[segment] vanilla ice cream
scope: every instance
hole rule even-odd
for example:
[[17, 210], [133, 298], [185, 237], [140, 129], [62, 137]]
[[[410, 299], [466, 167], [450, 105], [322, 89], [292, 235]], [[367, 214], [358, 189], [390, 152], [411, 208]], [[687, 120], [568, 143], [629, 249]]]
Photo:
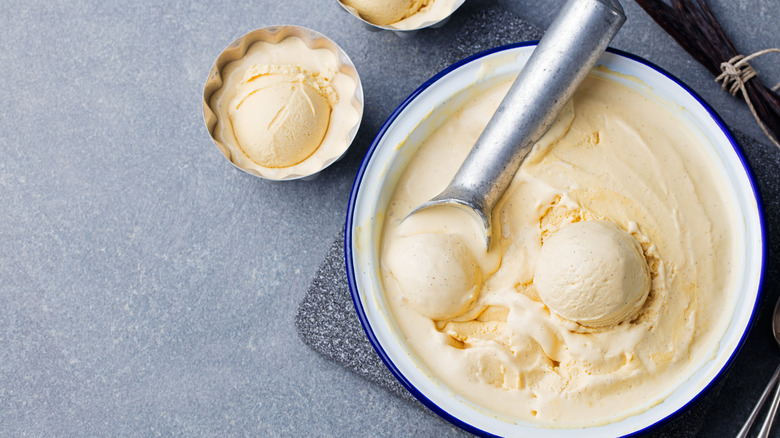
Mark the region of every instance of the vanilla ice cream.
[[389, 257], [391, 273], [413, 308], [419, 313], [436, 320], [454, 317], [464, 312], [476, 301], [482, 285], [482, 272], [474, 256], [460, 235], [448, 233], [422, 233], [402, 238], [392, 244], [389, 250], [393, 255]]
[[435, 113], [430, 134], [412, 134], [400, 151], [415, 151], [400, 174], [390, 174], [395, 188], [378, 220], [383, 221], [379, 256], [382, 282], [389, 312], [404, 341], [425, 373], [466, 399], [509, 422], [522, 421], [557, 427], [582, 427], [617, 421], [658, 404], [715, 352], [733, 310], [737, 257], [735, 215], [724, 213], [733, 211], [701, 138], [675, 112], [678, 108], [644, 92], [592, 73], [550, 130], [534, 147], [493, 211], [494, 241], [489, 251], [471, 242], [482, 231], [478, 222], [463, 221], [459, 230], [441, 219], [449, 214], [447, 208], [433, 208], [441, 217], [424, 223], [408, 213], [445, 189], [512, 83], [506, 76], [492, 86], [480, 83], [451, 101]]
[[567, 225], [548, 238], [543, 244], [537, 260], [533, 282], [542, 301], [553, 313], [586, 326], [595, 327], [617, 324], [636, 313], [644, 302], [650, 289], [650, 273], [640, 245], [630, 234], [609, 221], [584, 221]]
[[319, 146], [328, 128], [332, 104], [328, 100], [329, 96], [335, 105], [337, 98], [325, 79], [310, 74], [296, 66], [256, 66], [248, 71], [229, 107], [229, 116], [238, 145], [246, 153], [248, 157], [260, 165], [268, 167], [287, 167], [301, 162], [313, 153]]
[[379, 25], [387, 25], [395, 23], [415, 14], [432, 2], [432, 0], [340, 0], [346, 5], [355, 9], [362, 18], [371, 23]]
[[289, 36], [277, 42], [257, 41], [249, 46], [244, 56], [226, 64], [221, 70], [223, 85], [211, 95], [210, 106], [218, 118], [213, 134], [214, 139], [227, 148], [230, 154], [228, 158], [238, 166], [271, 179], [283, 179], [290, 176], [311, 174], [341, 156], [351, 140], [350, 132], [360, 121], [362, 108], [355, 98], [359, 85], [352, 76], [345, 74], [338, 53], [318, 43], [308, 43], [298, 36]]

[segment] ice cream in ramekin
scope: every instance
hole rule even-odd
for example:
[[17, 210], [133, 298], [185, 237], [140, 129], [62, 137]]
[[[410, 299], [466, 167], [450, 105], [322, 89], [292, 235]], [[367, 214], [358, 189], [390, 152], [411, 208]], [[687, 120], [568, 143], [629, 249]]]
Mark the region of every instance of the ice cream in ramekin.
[[450, 15], [463, 4], [465, 0], [339, 0], [340, 4], [349, 12], [366, 23], [371, 28], [395, 31], [400, 35], [405, 35], [405, 32], [431, 27], [438, 27], [445, 24]]
[[363, 104], [362, 88], [358, 74], [348, 57], [335, 43], [316, 32], [296, 26], [280, 26], [260, 29], [244, 35], [224, 51], [216, 61], [204, 90], [204, 113], [207, 126], [214, 142], [230, 161], [244, 171], [270, 180], [288, 180], [311, 176], [337, 160], [345, 153], [356, 133], [362, 116]]

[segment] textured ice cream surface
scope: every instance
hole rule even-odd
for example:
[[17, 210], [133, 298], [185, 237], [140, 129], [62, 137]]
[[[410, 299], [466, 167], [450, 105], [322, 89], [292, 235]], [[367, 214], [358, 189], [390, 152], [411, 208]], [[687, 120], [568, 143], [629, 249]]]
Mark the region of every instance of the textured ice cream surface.
[[[476, 300], [451, 317], [431, 319], [410, 305], [410, 295], [391, 267], [402, 265], [408, 278], [427, 278], [434, 265], [393, 259], [410, 256], [408, 251], [394, 251], [392, 246], [410, 235], [408, 213], [446, 188], [512, 83], [508, 78], [490, 87], [485, 82], [453, 98], [430, 116], [436, 127], [427, 126], [399, 149], [411, 155], [393, 179], [394, 187], [383, 216], [380, 258], [384, 297], [399, 334], [427, 375], [471, 402], [510, 422], [518, 420], [556, 427], [587, 427], [618, 421], [658, 405], [712, 357], [728, 324], [735, 300], [736, 232], [734, 209], [721, 180], [712, 172], [713, 164], [701, 137], [675, 113], [681, 108], [667, 104], [645, 89], [590, 75], [580, 87], [568, 107], [532, 150], [492, 212], [496, 237], [489, 251], [470, 251], [483, 276]], [[441, 217], [426, 224], [425, 233], [451, 232]], [[455, 286], [454, 296], [463, 297], [471, 282]], [[575, 245], [585, 252], [578, 258], [566, 253]], [[551, 286], [538, 281], [546, 276]]]
[[392, 253], [390, 271], [412, 307], [419, 313], [429, 318], [437, 320], [454, 317], [466, 311], [476, 300], [482, 285], [482, 272], [471, 250], [459, 235], [448, 233], [423, 233], [404, 237], [393, 243], [388, 251]]
[[554, 313], [583, 325], [597, 327], [620, 323], [637, 312], [644, 302], [650, 289], [650, 274], [641, 246], [630, 234], [610, 221], [585, 221], [568, 224], [547, 239], [540, 250], [536, 265], [534, 284], [541, 299]]
[[248, 71], [229, 107], [229, 116], [238, 145], [250, 159], [263, 166], [275, 168], [292, 166], [309, 157], [320, 145], [328, 128], [332, 105], [338, 100], [328, 83], [328, 75], [313, 75], [297, 66], [256, 66]]
[[[250, 173], [272, 180], [295, 179], [315, 174], [342, 156], [350, 144], [361, 119], [362, 109], [362, 93], [357, 75], [352, 66], [343, 62], [338, 47], [321, 36], [309, 35], [310, 31], [287, 26], [273, 34], [262, 29], [248, 34], [225, 51], [222, 56], [232, 60], [221, 66], [219, 86], [208, 99], [208, 105], [216, 118], [212, 134], [214, 140], [228, 159], [238, 167]], [[246, 44], [245, 52], [238, 58], [236, 50]]]
[[389, 25], [400, 21], [418, 12], [434, 0], [341, 0], [344, 4], [355, 9], [364, 20], [377, 25]]

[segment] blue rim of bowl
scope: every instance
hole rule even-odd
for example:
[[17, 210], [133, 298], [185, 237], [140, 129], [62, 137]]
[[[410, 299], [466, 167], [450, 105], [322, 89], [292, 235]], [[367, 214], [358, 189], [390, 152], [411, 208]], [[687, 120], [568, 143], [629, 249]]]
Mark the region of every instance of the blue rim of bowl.
[[[382, 347], [373, 331], [360, 301], [352, 255], [352, 227], [357, 195], [367, 167], [383, 136], [403, 110], [425, 90], [449, 73], [466, 64], [494, 53], [524, 47], [536, 45], [539, 41], [535, 40], [499, 46], [480, 52], [456, 62], [430, 78], [409, 95], [394, 111], [383, 125], [372, 142], [361, 164], [351, 190], [346, 218], [344, 243], [347, 278], [351, 296], [360, 322], [371, 344], [381, 359], [398, 381], [417, 399], [424, 405], [449, 422], [473, 434], [485, 437], [493, 437], [497, 436], [469, 424], [447, 412], [429, 399], [410, 382], [394, 364]], [[756, 297], [747, 326], [738, 344], [725, 364], [711, 381], [686, 403], [671, 414], [642, 429], [630, 433], [624, 437], [634, 436], [651, 431], [675, 419], [696, 403], [718, 383], [733, 364], [736, 357], [741, 350], [754, 325], [762, 297], [767, 257], [765, 223], [763, 202], [752, 171], [730, 130], [715, 110], [694, 91], [675, 76], [657, 65], [639, 56], [611, 47], [605, 51], [636, 61], [647, 66], [671, 80], [692, 96], [709, 114], [727, 138], [735, 152], [749, 181], [751, 189], [757, 204], [761, 241], [760, 275]]]

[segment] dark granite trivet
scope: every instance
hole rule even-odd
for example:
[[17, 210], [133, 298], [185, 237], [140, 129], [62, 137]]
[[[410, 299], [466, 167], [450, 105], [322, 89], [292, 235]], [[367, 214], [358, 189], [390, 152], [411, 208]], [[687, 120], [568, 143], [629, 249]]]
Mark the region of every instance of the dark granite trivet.
[[[777, 298], [780, 273], [776, 262], [780, 249], [780, 198], [780, 151], [737, 132], [736, 136], [753, 170], [762, 193], [767, 224], [768, 256], [760, 316], [746, 344], [726, 378], [713, 388], [690, 409], [673, 420], [647, 434], [652, 437], [693, 437], [703, 430], [707, 436], [734, 436], [775, 366], [776, 349], [769, 333], [768, 319]], [[394, 377], [379, 358], [368, 341], [357, 318], [347, 283], [342, 233], [334, 242], [299, 307], [295, 322], [300, 336], [304, 343], [317, 352], [407, 401], [425, 409]], [[443, 53], [432, 74], [457, 60], [486, 49], [514, 42], [539, 39], [542, 33], [539, 29], [498, 7], [472, 8], [455, 16], [445, 28], [458, 29], [450, 49]], [[741, 421], [731, 421], [725, 426], [723, 416], [730, 416]]]

